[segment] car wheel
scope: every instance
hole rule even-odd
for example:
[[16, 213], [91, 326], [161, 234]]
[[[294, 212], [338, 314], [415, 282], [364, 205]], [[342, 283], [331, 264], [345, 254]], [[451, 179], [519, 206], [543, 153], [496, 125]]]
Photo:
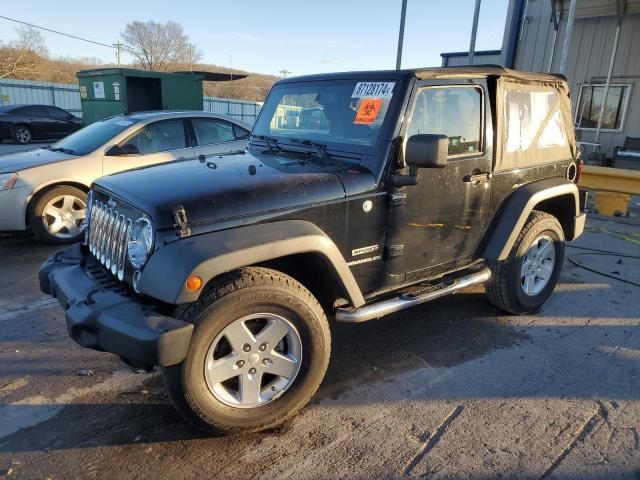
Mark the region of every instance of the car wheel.
[[546, 301], [553, 291], [560, 275], [564, 257], [564, 235], [561, 225], [555, 217], [544, 212], [533, 211], [517, 239], [507, 259], [488, 263], [493, 275], [485, 286], [488, 299], [496, 307], [514, 314], [522, 314], [530, 312], [538, 308]]
[[29, 127], [23, 125], [19, 125], [13, 129], [13, 137], [15, 142], [21, 144], [27, 144], [31, 142], [32, 138], [32, 133]]
[[251, 267], [239, 270], [223, 277], [205, 290], [198, 301], [177, 311], [176, 317], [194, 324], [195, 328], [187, 356], [181, 364], [163, 369], [163, 373], [170, 397], [181, 415], [198, 427], [213, 433], [229, 433], [252, 432], [276, 427], [297, 413], [311, 398], [320, 384], [327, 369], [330, 353], [330, 334], [327, 320], [323, 310], [313, 295], [296, 280], [275, 270]]
[[57, 244], [73, 243], [81, 241], [85, 216], [86, 200], [86, 193], [74, 187], [66, 186], [58, 186], [47, 191], [35, 199], [30, 217], [30, 224], [33, 231], [40, 239], [48, 243]]

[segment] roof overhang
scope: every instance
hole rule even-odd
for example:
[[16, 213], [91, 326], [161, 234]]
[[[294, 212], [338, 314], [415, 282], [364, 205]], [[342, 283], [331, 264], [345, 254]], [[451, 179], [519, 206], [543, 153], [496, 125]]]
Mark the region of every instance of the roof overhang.
[[[575, 18], [588, 18], [608, 16], [617, 16], [617, 0], [579, 0], [576, 4]], [[640, 0], [626, 0], [626, 4], [624, 14], [636, 14], [640, 13]], [[570, 0], [562, 0], [562, 18], [566, 20], [569, 10]]]

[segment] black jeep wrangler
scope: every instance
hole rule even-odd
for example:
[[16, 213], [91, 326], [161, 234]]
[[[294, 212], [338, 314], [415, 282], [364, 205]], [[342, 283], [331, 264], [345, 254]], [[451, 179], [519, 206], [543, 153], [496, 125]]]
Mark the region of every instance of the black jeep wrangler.
[[89, 195], [84, 243], [53, 255], [40, 270], [41, 291], [56, 297], [65, 310], [69, 335], [82, 346], [117, 354], [128, 364], [144, 368], [161, 366], [170, 396], [178, 410], [195, 424], [216, 432], [254, 431], [274, 427], [293, 415], [310, 400], [323, 378], [330, 356], [330, 321], [364, 322], [483, 283], [490, 303], [507, 312], [520, 315], [540, 307], [552, 293], [563, 263], [564, 242], [580, 236], [584, 227], [583, 200], [576, 185], [580, 173], [566, 80], [560, 76], [521, 72], [491, 66], [329, 74], [283, 79], [274, 85], [260, 113], [246, 151], [228, 155], [203, 156], [98, 179]]

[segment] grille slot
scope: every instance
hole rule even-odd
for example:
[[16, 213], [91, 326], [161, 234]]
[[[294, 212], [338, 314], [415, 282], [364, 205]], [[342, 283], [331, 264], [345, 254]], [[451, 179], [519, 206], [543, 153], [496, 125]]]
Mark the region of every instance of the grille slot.
[[[95, 200], [92, 205], [87, 238], [87, 246], [94, 257], [104, 268], [103, 273], [108, 272], [120, 281], [124, 279], [125, 264], [127, 252], [127, 243], [132, 220], [119, 212], [117, 206], [110, 206], [103, 202]], [[109, 276], [109, 281], [116, 281], [113, 277]]]

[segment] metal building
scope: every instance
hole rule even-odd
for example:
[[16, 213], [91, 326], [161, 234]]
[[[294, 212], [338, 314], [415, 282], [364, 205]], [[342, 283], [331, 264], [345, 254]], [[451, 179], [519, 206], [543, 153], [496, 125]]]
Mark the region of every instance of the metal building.
[[[593, 149], [612, 157], [615, 146], [622, 146], [626, 137], [640, 137], [640, 0], [510, 0], [501, 51], [475, 52], [473, 64], [494, 63], [521, 70], [564, 73], [571, 87], [573, 113], [580, 140], [585, 146], [585, 152], [590, 153]], [[466, 52], [442, 53], [443, 65], [467, 64]]]

